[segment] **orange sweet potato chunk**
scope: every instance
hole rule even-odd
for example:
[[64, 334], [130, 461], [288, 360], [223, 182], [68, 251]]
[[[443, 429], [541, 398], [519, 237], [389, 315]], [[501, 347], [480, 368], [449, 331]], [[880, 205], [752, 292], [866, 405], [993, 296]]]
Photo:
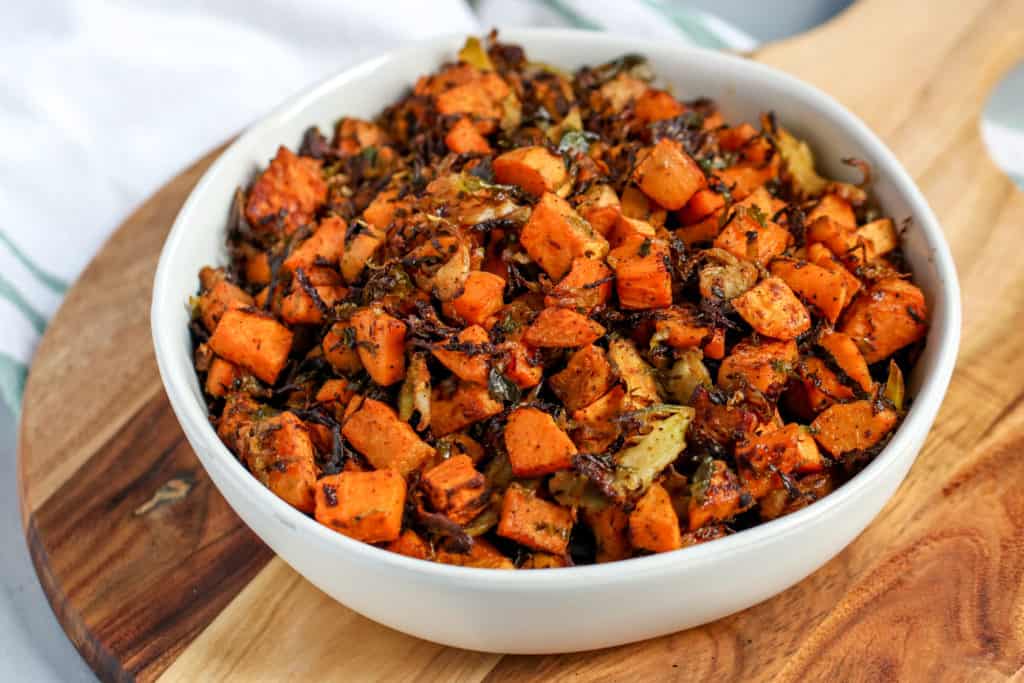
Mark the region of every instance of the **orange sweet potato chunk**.
[[[320, 324], [324, 322], [324, 313], [309, 294], [301, 287], [296, 285], [289, 294], [284, 297], [281, 303], [281, 319], [290, 324]], [[337, 286], [317, 286], [313, 287], [322, 303], [329, 309], [336, 303], [344, 299], [348, 291], [345, 287]]]
[[698, 165], [686, 153], [678, 142], [663, 137], [644, 157], [634, 172], [634, 179], [645, 194], [666, 209], [675, 210], [682, 208], [696, 192], [707, 185], [706, 178]]
[[315, 518], [320, 523], [347, 536], [368, 543], [376, 543], [394, 541], [399, 538], [406, 494], [406, 483], [403, 477], [395, 471], [386, 469], [369, 472], [345, 472], [321, 478], [316, 484]]
[[471, 271], [464, 284], [462, 293], [452, 301], [452, 305], [457, 315], [471, 324], [481, 325], [504, 305], [503, 296], [505, 285], [505, 280], [498, 276], [488, 272], [480, 271]]
[[612, 271], [601, 261], [583, 257], [573, 259], [570, 271], [550, 290], [545, 298], [545, 305], [549, 307], [564, 307], [587, 313], [608, 300], [611, 290]]
[[714, 246], [725, 250], [740, 258], [764, 265], [783, 253], [792, 241], [792, 236], [787, 230], [760, 214], [760, 221], [751, 210], [737, 210], [733, 217], [717, 236], [714, 241]]
[[645, 123], [649, 123], [677, 117], [686, 112], [686, 107], [665, 90], [650, 88], [637, 98], [634, 104], [634, 111], [638, 119]]
[[722, 194], [710, 189], [702, 189], [695, 193], [687, 203], [677, 214], [682, 225], [687, 226], [698, 223], [725, 206], [725, 200]]
[[698, 347], [705, 343], [712, 333], [711, 328], [699, 321], [695, 309], [688, 307], [674, 307], [664, 310], [659, 317], [655, 319], [655, 329], [658, 336], [664, 343], [674, 348], [681, 349]]
[[292, 412], [285, 412], [276, 416], [257, 422], [243, 451], [246, 463], [255, 476], [274, 493], [297, 509], [307, 513], [313, 511], [313, 487], [316, 477], [316, 469], [313, 445], [304, 423]]
[[865, 450], [875, 445], [890, 432], [898, 420], [897, 413], [889, 409], [876, 410], [872, 403], [866, 399], [849, 403], [835, 404], [824, 410], [811, 424], [811, 429], [820, 446], [835, 458], [852, 452]]
[[632, 310], [663, 308], [672, 303], [672, 281], [669, 260], [670, 251], [664, 240], [645, 238], [637, 236], [625, 242], [610, 253], [609, 260], [615, 270], [616, 289], [621, 307]]
[[430, 423], [432, 432], [435, 437], [441, 437], [461, 430], [477, 422], [501, 413], [504, 405], [492, 398], [486, 386], [462, 382], [451, 396], [444, 397], [439, 390], [435, 390], [431, 403]]
[[854, 300], [844, 315], [839, 330], [850, 336], [861, 350], [867, 363], [871, 364], [888, 357], [896, 351], [923, 338], [927, 331], [928, 308], [922, 291], [911, 283], [899, 278], [891, 278], [878, 281], [867, 291]]
[[283, 270], [294, 273], [296, 269], [301, 268], [308, 272], [312, 268], [318, 266], [337, 266], [344, 249], [347, 224], [343, 219], [337, 216], [330, 216], [321, 221], [319, 226], [311, 236], [296, 247], [292, 251], [282, 264]]
[[743, 495], [742, 486], [737, 476], [724, 461], [715, 460], [710, 463], [709, 475], [705, 483], [699, 486], [690, 500], [688, 508], [688, 530], [693, 531], [711, 522], [721, 522], [729, 520], [741, 511]]
[[530, 194], [538, 197], [546, 192], [554, 192], [566, 182], [568, 175], [563, 159], [540, 146], [518, 147], [494, 158], [493, 168], [496, 179], [499, 183], [518, 186]]
[[353, 374], [362, 369], [362, 363], [356, 350], [356, 334], [351, 322], [344, 321], [335, 323], [324, 337], [322, 344], [322, 348], [325, 359], [329, 362], [336, 372], [343, 374]]
[[387, 550], [413, 558], [427, 560], [431, 559], [433, 554], [430, 545], [421, 536], [411, 529], [405, 529], [397, 539], [385, 546]]
[[611, 186], [604, 184], [593, 185], [583, 193], [582, 200], [577, 208], [578, 213], [591, 225], [593, 229], [603, 236], [607, 236], [620, 216], [622, 211], [620, 200]]
[[[485, 350], [485, 345], [489, 344], [489, 336], [486, 330], [478, 325], [472, 325], [462, 330], [451, 342], [438, 344], [433, 348], [432, 353], [440, 362], [457, 376], [466, 381], [484, 385], [488, 383], [489, 365], [489, 357]], [[467, 347], [467, 350], [449, 349], [450, 345], [458, 348]]]
[[720, 387], [730, 390], [742, 389], [746, 385], [752, 386], [768, 395], [776, 394], [784, 388], [788, 380], [790, 368], [797, 362], [799, 354], [796, 344], [792, 341], [764, 341], [758, 344], [742, 341], [734, 347], [732, 351], [722, 362], [719, 368], [717, 382]]
[[819, 345], [828, 352], [838, 366], [846, 375], [860, 386], [863, 391], [869, 392], [875, 387], [869, 371], [868, 365], [853, 339], [841, 332], [829, 332], [822, 335]]
[[771, 277], [765, 279], [743, 294], [733, 299], [731, 303], [737, 312], [760, 334], [780, 340], [792, 340], [810, 329], [811, 321], [806, 309], [786, 283], [781, 278]]
[[276, 231], [279, 223], [287, 234], [312, 221], [315, 211], [326, 199], [327, 187], [321, 175], [322, 164], [319, 160], [306, 157], [299, 157], [282, 145], [267, 168], [259, 177], [250, 189], [245, 210], [246, 218], [256, 232]]
[[569, 436], [556, 424], [551, 416], [539, 409], [528, 407], [517, 409], [510, 414], [505, 428], [504, 437], [513, 472], [517, 477], [535, 477], [570, 468], [572, 464], [572, 458], [578, 451]]
[[586, 407], [604, 395], [611, 387], [615, 380], [614, 373], [603, 349], [593, 345], [588, 345], [575, 353], [562, 371], [551, 376], [549, 382], [551, 388], [568, 410], [575, 411]]
[[254, 300], [250, 295], [236, 285], [224, 280], [222, 272], [216, 280], [199, 298], [198, 307], [202, 322], [208, 331], [213, 332], [225, 312], [236, 309], [244, 308], [254, 305]]
[[356, 349], [362, 364], [375, 382], [383, 386], [388, 386], [402, 380], [405, 374], [405, 343], [406, 327], [405, 323], [382, 311], [375, 308], [363, 308], [353, 314], [351, 321], [356, 337]]
[[681, 533], [678, 516], [674, 509], [668, 493], [660, 484], [654, 482], [637, 503], [635, 508], [629, 516], [629, 535], [632, 546], [654, 552], [667, 552], [681, 547]]
[[208, 370], [205, 385], [205, 390], [209, 395], [217, 397], [222, 397], [229, 393], [236, 379], [239, 379], [242, 375], [240, 368], [236, 365], [221, 358], [215, 357], [212, 361]]
[[455, 123], [445, 136], [445, 143], [449, 150], [457, 154], [465, 154], [469, 153], [488, 154], [493, 150], [487, 140], [477, 129], [469, 118], [463, 117]]
[[557, 555], [565, 555], [574, 521], [574, 515], [571, 510], [536, 497], [533, 493], [516, 485], [511, 485], [504, 495], [500, 519], [497, 531], [498, 535], [510, 539], [528, 547]]
[[361, 223], [352, 230], [348, 231], [346, 244], [340, 258], [340, 270], [345, 282], [352, 283], [358, 279], [370, 258], [372, 258], [384, 243], [386, 238], [384, 230], [368, 223]]
[[390, 406], [372, 399], [365, 399], [355, 412], [348, 417], [342, 429], [342, 434], [356, 450], [363, 454], [374, 468], [379, 470], [391, 468], [405, 477], [435, 455], [435, 449], [420, 439], [412, 427], [400, 419], [397, 414]]
[[622, 508], [616, 505], [609, 505], [600, 510], [592, 512], [584, 510], [584, 520], [590, 527], [595, 537], [596, 545], [596, 563], [610, 562], [628, 558], [632, 553], [628, 532], [629, 516]]
[[432, 506], [436, 510], [444, 514], [456, 523], [465, 524], [478, 515], [488, 503], [488, 492], [485, 478], [474, 466], [472, 461], [467, 455], [456, 455], [429, 470], [423, 475], [422, 482]]
[[218, 355], [244, 368], [261, 380], [269, 384], [275, 383], [278, 375], [285, 364], [291, 349], [293, 334], [289, 329], [280, 323], [271, 315], [251, 309], [228, 310], [222, 317], [208, 343], [211, 349]]
[[758, 473], [777, 471], [787, 474], [793, 472], [805, 473], [819, 471], [824, 468], [824, 463], [813, 437], [807, 428], [793, 422], [778, 429], [759, 434], [737, 446], [736, 455], [748, 463]]
[[580, 257], [602, 258], [608, 254], [608, 242], [598, 233], [564, 200], [552, 193], [546, 191], [534, 208], [520, 235], [520, 240], [528, 255], [553, 279], [560, 279], [571, 267], [573, 260]]
[[809, 225], [823, 217], [827, 218], [842, 226], [856, 227], [856, 218], [853, 210], [849, 202], [833, 193], [828, 193], [823, 196], [807, 216], [805, 223]]
[[605, 334], [604, 327], [585, 316], [566, 308], [544, 308], [526, 331], [522, 339], [529, 345], [540, 348], [573, 348], [590, 344]]
[[770, 271], [773, 276], [781, 278], [802, 300], [818, 309], [830, 322], [835, 323], [849, 299], [845, 279], [841, 273], [813, 263], [791, 259], [778, 259], [771, 263]]

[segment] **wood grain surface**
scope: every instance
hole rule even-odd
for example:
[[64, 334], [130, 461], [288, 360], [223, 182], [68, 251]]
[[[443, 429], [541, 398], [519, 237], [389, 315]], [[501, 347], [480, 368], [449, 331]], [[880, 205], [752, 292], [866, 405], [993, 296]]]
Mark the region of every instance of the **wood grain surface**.
[[1024, 323], [1024, 263], [1018, 247], [1024, 234], [1024, 195], [989, 161], [977, 125], [985, 99], [1001, 76], [1024, 57], [1024, 0], [901, 2], [863, 0], [818, 30], [762, 50], [753, 57], [799, 76], [833, 94], [882, 136], [918, 182], [942, 222], [960, 272], [965, 326], [958, 366], [936, 425], [907, 480], [877, 520], [844, 552], [799, 585], [752, 609], [703, 627], [624, 647], [564, 656], [501, 656], [458, 651], [408, 637], [368, 621], [329, 599], [270, 553], [229, 510], [190, 451], [162, 394], [150, 343], [148, 314], [151, 279], [162, 240], [184, 198], [219, 149], [187, 169], [138, 210], [116, 233], [74, 286], [41, 343], [26, 389], [19, 447], [20, 489], [26, 535], [43, 585], [68, 635], [102, 678], [109, 680], [397, 680], [486, 681], [555, 680], [825, 680], [999, 681], [1024, 676]]

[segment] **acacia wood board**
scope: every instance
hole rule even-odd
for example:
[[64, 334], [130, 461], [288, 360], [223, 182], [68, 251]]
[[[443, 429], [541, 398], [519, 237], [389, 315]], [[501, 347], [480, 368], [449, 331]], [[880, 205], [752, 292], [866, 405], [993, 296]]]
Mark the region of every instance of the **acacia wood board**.
[[1023, 194], [990, 161], [979, 134], [979, 118], [987, 94], [1024, 53], [1024, 0], [862, 1], [820, 28], [752, 55], [823, 88], [860, 116], [888, 143], [915, 178], [940, 218], [958, 266], [963, 291], [964, 333], [956, 372], [932, 433], [905, 483], [875, 522], [840, 555], [802, 582], [763, 604], [705, 626], [629, 646], [561, 656], [506, 656], [466, 652], [428, 643], [375, 624], [328, 598], [288, 567], [242, 524], [216, 491], [185, 440], [161, 388], [150, 339], [148, 315], [153, 274], [164, 237], [185, 197], [220, 150], [213, 151], [169, 182], [122, 225], [73, 286], [41, 342], [27, 382], [19, 440], [19, 487], [25, 532], [40, 581], [63, 628], [98, 675], [105, 680], [446, 680], [462, 681], [583, 680], [1001, 680], [1021, 675], [1024, 657], [1024, 324]]

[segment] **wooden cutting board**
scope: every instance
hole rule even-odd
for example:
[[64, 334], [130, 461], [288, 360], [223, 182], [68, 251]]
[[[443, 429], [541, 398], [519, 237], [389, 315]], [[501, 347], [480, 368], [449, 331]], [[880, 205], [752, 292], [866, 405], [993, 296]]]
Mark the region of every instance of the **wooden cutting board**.
[[71, 290], [39, 347], [24, 399], [19, 448], [19, 480], [25, 532], [41, 582], [69, 637], [101, 678], [111, 680], [430, 680], [487, 681], [616, 679], [651, 680], [1004, 680], [1024, 667], [1024, 323], [1023, 194], [990, 162], [978, 132], [982, 102], [1001, 76], [1024, 56], [1024, 0], [863, 1], [830, 23], [800, 37], [761, 50], [753, 58], [780, 67], [825, 89], [857, 113], [886, 140], [919, 183], [942, 221], [963, 280], [964, 332], [958, 367], [935, 427], [906, 483], [867, 531], [838, 557], [800, 584], [761, 605], [707, 626], [620, 648], [563, 656], [502, 656], [458, 651], [408, 637], [368, 621], [329, 599], [278, 559], [231, 512], [196, 460], [173, 417], [158, 379], [149, 333], [150, 286], [159, 250], [179, 206], [219, 150], [210, 153], [159, 191], [118, 230]]

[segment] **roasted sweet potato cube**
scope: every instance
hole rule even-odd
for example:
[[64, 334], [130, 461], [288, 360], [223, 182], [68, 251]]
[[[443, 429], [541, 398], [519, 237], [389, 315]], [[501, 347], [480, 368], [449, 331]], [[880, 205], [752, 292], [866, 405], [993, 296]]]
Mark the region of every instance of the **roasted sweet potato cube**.
[[369, 121], [354, 117], [342, 117], [335, 127], [336, 149], [343, 156], [352, 156], [369, 147], [380, 147], [388, 142], [386, 133], [377, 125]]
[[853, 226], [842, 224], [826, 216], [822, 216], [814, 221], [807, 224], [806, 239], [809, 244], [822, 244], [832, 252], [845, 264], [853, 268], [863, 263], [866, 251]]
[[326, 380], [315, 396], [315, 401], [319, 403], [328, 403], [332, 402], [343, 406], [346, 405], [355, 394], [349, 381], [342, 378]]
[[681, 115], [686, 111], [686, 107], [665, 90], [649, 88], [637, 98], [634, 104], [634, 112], [638, 119], [644, 123], [649, 123], [674, 118]]
[[696, 474], [688, 509], [688, 530], [693, 531], [711, 522], [723, 522], [732, 518], [754, 503], [749, 493], [745, 497], [743, 488], [737, 476], [724, 461], [714, 460], [703, 465]]
[[664, 311], [655, 321], [655, 329], [657, 338], [666, 344], [674, 348], [681, 349], [699, 347], [707, 341], [712, 333], [712, 329], [698, 319], [696, 310], [691, 307], [672, 307]]
[[[635, 240], [635, 244], [641, 244], [644, 239], [654, 239], [657, 235], [657, 231], [654, 225], [644, 218], [629, 217], [624, 211], [617, 220], [608, 236], [609, 243], [614, 249], [629, 243], [634, 243], [634, 238], [641, 238]], [[637, 192], [644, 202], [648, 201], [638, 190]], [[615, 258], [609, 254], [610, 259]]]
[[436, 555], [436, 561], [447, 564], [478, 568], [513, 570], [515, 566], [511, 560], [503, 554], [492, 544], [485, 539], [477, 537], [473, 539], [473, 544], [467, 552], [463, 553], [452, 552], [441, 550]]
[[534, 208], [520, 235], [520, 241], [529, 256], [544, 269], [551, 278], [558, 279], [568, 272], [574, 259], [579, 257], [602, 258], [608, 254], [608, 242], [598, 233], [564, 200], [552, 193], [546, 191]]
[[368, 262], [385, 242], [386, 234], [383, 229], [374, 226], [368, 223], [357, 223], [348, 230], [345, 247], [340, 257], [340, 270], [345, 282], [351, 283], [357, 280]]
[[485, 478], [474, 466], [472, 461], [467, 455], [455, 455], [427, 471], [421, 480], [433, 508], [442, 513], [458, 524], [465, 524], [478, 515], [488, 504], [488, 492]]
[[[621, 216], [615, 227], [617, 232], [621, 230], [622, 234], [609, 238], [614, 247], [633, 232], [638, 232], [647, 236], [654, 236], [654, 226], [663, 226], [667, 217], [667, 211], [648, 197], [637, 186], [629, 185], [623, 191], [621, 197]], [[621, 219], [631, 219], [639, 223], [631, 226], [630, 221], [626, 221]]]
[[803, 387], [804, 395], [808, 408], [815, 413], [836, 402], [841, 402], [854, 398], [855, 394], [853, 389], [844, 384], [822, 359], [812, 356], [804, 358], [799, 366]]
[[488, 384], [488, 376], [490, 368], [488, 348], [490, 340], [487, 331], [478, 325], [472, 325], [462, 330], [458, 335], [447, 342], [438, 344], [433, 348], [432, 353], [440, 362], [457, 376], [466, 381], [484, 385]]
[[811, 321], [806, 309], [786, 283], [781, 278], [771, 277], [764, 280], [731, 301], [734, 308], [760, 335], [782, 340], [791, 340], [810, 329]]
[[658, 308], [663, 308], [672, 304], [672, 282], [668, 246], [663, 240], [637, 237], [627, 241], [609, 253], [609, 261], [615, 270], [616, 288], [621, 308], [636, 310]]
[[584, 520], [590, 527], [596, 542], [596, 562], [600, 563], [616, 561], [628, 558], [632, 553], [628, 531], [629, 515], [620, 507], [616, 505], [609, 505], [598, 511], [583, 511]]
[[823, 196], [807, 216], [806, 222], [809, 226], [820, 218], [825, 217], [843, 226], [856, 227], [856, 218], [853, 210], [849, 202], [833, 193], [828, 193]]
[[432, 559], [433, 553], [430, 545], [421, 536], [411, 529], [405, 529], [397, 539], [385, 546], [386, 550], [414, 558], [427, 560]]
[[878, 281], [852, 302], [843, 317], [839, 330], [852, 338], [862, 352], [867, 363], [871, 364], [888, 357], [896, 351], [923, 338], [927, 331], [928, 308], [922, 291], [911, 283], [899, 278], [891, 278]]
[[648, 150], [634, 172], [633, 177], [645, 194], [666, 209], [677, 210], [683, 207], [696, 192], [707, 185], [706, 178], [698, 165], [689, 156], [678, 142], [663, 137], [658, 143]]
[[362, 363], [356, 350], [356, 332], [350, 322], [336, 322], [324, 337], [322, 344], [323, 353], [325, 358], [337, 372], [344, 374], [353, 374], [362, 369]]
[[406, 327], [405, 323], [377, 308], [370, 307], [361, 309], [352, 315], [351, 322], [356, 334], [356, 349], [362, 364], [374, 381], [382, 386], [388, 386], [402, 380], [405, 374], [405, 343]]
[[695, 193], [683, 208], [678, 211], [679, 222], [686, 227], [700, 222], [725, 206], [725, 200], [722, 194], [710, 189], [702, 189]]
[[316, 478], [316, 469], [313, 445], [304, 423], [291, 412], [285, 412], [255, 423], [243, 449], [245, 461], [249, 468], [260, 481], [278, 496], [301, 511], [309, 513], [313, 511], [313, 488]]
[[557, 555], [565, 555], [574, 522], [574, 514], [571, 510], [536, 497], [534, 493], [516, 485], [512, 485], [505, 491], [497, 534], [533, 549], [547, 552]]
[[608, 300], [611, 290], [612, 271], [600, 260], [581, 257], [573, 260], [569, 273], [550, 290], [545, 298], [545, 305], [549, 307], [564, 307], [587, 313]]
[[621, 432], [621, 428], [613, 419], [630, 409], [631, 403], [623, 386], [615, 386], [606, 394], [586, 407], [573, 413], [573, 420], [577, 426], [572, 435], [578, 450], [585, 453], [603, 453]]
[[784, 228], [762, 214], [757, 214], [748, 209], [735, 211], [734, 215], [714, 240], [714, 246], [725, 250], [740, 258], [765, 265], [784, 252], [792, 241], [792, 235]]
[[832, 456], [839, 457], [852, 452], [862, 451], [875, 445], [891, 431], [898, 421], [898, 416], [895, 411], [886, 408], [879, 410], [868, 399], [847, 403], [833, 405], [826, 409], [812, 422], [811, 429], [817, 442]]
[[781, 278], [802, 300], [818, 309], [830, 322], [835, 323], [849, 299], [846, 287], [846, 280], [841, 273], [813, 263], [792, 259], [777, 259], [771, 263], [770, 270], [773, 276]]
[[577, 208], [577, 212], [590, 224], [593, 229], [603, 236], [607, 236], [614, 226], [621, 213], [621, 207], [620, 200], [611, 186], [605, 184], [593, 185], [582, 193], [582, 198]]
[[513, 472], [517, 477], [535, 477], [570, 468], [572, 464], [572, 458], [577, 452], [575, 445], [566, 433], [558, 426], [550, 415], [536, 408], [527, 407], [517, 409], [510, 414], [505, 429], [504, 438]]
[[365, 399], [359, 408], [347, 418], [341, 432], [355, 449], [362, 453], [375, 469], [381, 470], [391, 468], [405, 477], [435, 455], [435, 449], [420, 439], [412, 427], [401, 419], [390, 406], [372, 399]]
[[503, 373], [504, 375], [522, 389], [533, 387], [540, 383], [543, 378], [543, 368], [539, 361], [535, 359], [535, 355], [529, 347], [519, 342], [510, 342], [506, 355], [506, 362]]
[[477, 129], [469, 118], [461, 117], [452, 127], [445, 136], [445, 143], [449, 150], [457, 154], [475, 153], [480, 154], [490, 154], [492, 150], [487, 140]]
[[480, 133], [487, 134], [496, 128], [495, 122], [502, 114], [500, 103], [510, 92], [507, 84], [496, 73], [486, 73], [470, 81], [444, 91], [436, 96], [436, 105], [439, 112], [444, 115], [464, 114], [472, 117]]
[[824, 463], [813, 437], [805, 426], [791, 423], [780, 428], [759, 434], [737, 445], [736, 456], [750, 465], [756, 473], [779, 472], [787, 474], [794, 472], [806, 473], [823, 469]]
[[297, 156], [282, 145], [267, 168], [259, 177], [250, 189], [245, 210], [246, 217], [254, 232], [265, 232], [283, 229], [285, 233], [290, 234], [303, 225], [310, 223], [317, 208], [326, 200], [327, 186], [321, 175], [321, 160]]
[[235, 455], [244, 460], [244, 448], [257, 415], [262, 407], [249, 394], [242, 392], [229, 392], [226, 396], [225, 405], [217, 421], [217, 434], [225, 444]]
[[766, 182], [777, 176], [779, 165], [779, 156], [775, 155], [768, 163], [753, 163], [745, 160], [715, 173], [721, 182], [728, 187], [734, 200], [741, 201], [747, 198], [759, 188], [763, 187]]
[[784, 388], [788, 380], [790, 371], [797, 362], [799, 354], [796, 344], [792, 341], [778, 342], [766, 341], [756, 344], [749, 341], [742, 341], [735, 346], [732, 351], [721, 363], [717, 378], [717, 385], [728, 390], [738, 390], [750, 385], [770, 396], [775, 395]]
[[721, 328], [716, 328], [711, 331], [710, 339], [704, 345], [702, 349], [705, 357], [715, 360], [721, 360], [725, 354], [725, 331]]
[[242, 289], [220, 277], [207, 291], [200, 295], [198, 306], [202, 321], [208, 331], [213, 332], [225, 312], [231, 310], [250, 307], [254, 302], [253, 298]]
[[728, 446], [749, 439], [762, 427], [759, 415], [742, 405], [734, 405], [714, 399], [710, 391], [701, 384], [695, 388], [690, 404], [695, 408], [695, 415], [691, 428], [702, 436], [724, 446]]
[[656, 552], [667, 552], [681, 547], [681, 531], [678, 517], [667, 491], [659, 483], [653, 483], [640, 499], [629, 516], [629, 538], [633, 547]]
[[566, 182], [568, 175], [563, 159], [540, 146], [515, 148], [495, 158], [493, 162], [493, 168], [496, 180], [500, 183], [518, 186], [534, 196], [539, 196], [547, 192], [554, 192]]
[[587, 317], [569, 309], [561, 308], [544, 308], [527, 329], [522, 340], [533, 347], [544, 348], [573, 348], [590, 344], [605, 334], [604, 327]]
[[675, 231], [675, 235], [688, 246], [703, 243], [712, 242], [722, 229], [725, 218], [725, 209], [717, 209], [706, 217], [698, 222], [682, 227]]
[[435, 437], [441, 437], [463, 429], [477, 422], [501, 413], [504, 407], [502, 403], [492, 398], [486, 386], [462, 382], [451, 396], [444, 397], [439, 389], [435, 390], [431, 402], [431, 414], [430, 419], [431, 431]]
[[397, 190], [391, 189], [386, 189], [379, 192], [363, 212], [363, 219], [371, 226], [382, 232], [386, 231], [395, 217], [396, 212], [401, 205]]
[[292, 251], [282, 264], [285, 271], [294, 273], [297, 268], [304, 268], [307, 272], [312, 268], [319, 266], [337, 266], [344, 249], [347, 225], [343, 219], [337, 216], [331, 216], [322, 220], [319, 226], [311, 236], [296, 247]]
[[274, 384], [290, 353], [293, 335], [289, 329], [280, 323], [271, 315], [251, 309], [228, 310], [222, 317], [208, 343], [211, 349], [220, 356], [240, 366], [268, 384]]
[[852, 338], [842, 332], [826, 332], [819, 340], [819, 345], [827, 352], [842, 371], [851, 379], [858, 384], [863, 391], [870, 392], [874, 386], [866, 361]]
[[472, 324], [481, 325], [504, 305], [503, 296], [505, 285], [505, 280], [498, 276], [488, 272], [480, 271], [471, 271], [464, 282], [462, 293], [452, 301], [452, 306], [459, 317]]
[[899, 246], [899, 237], [891, 218], [880, 218], [857, 228], [856, 233], [858, 238], [865, 246], [867, 260], [871, 261], [892, 251]]
[[318, 522], [349, 537], [368, 543], [376, 543], [394, 541], [400, 537], [406, 492], [406, 483], [403, 477], [393, 470], [386, 469], [370, 472], [345, 472], [324, 477], [316, 482], [316, 494], [315, 517]]
[[231, 391], [233, 385], [236, 379], [242, 378], [242, 371], [238, 366], [221, 358], [215, 357], [212, 361], [207, 374], [205, 385], [205, 390], [209, 395], [217, 397], [222, 397]]
[[[323, 323], [325, 319], [324, 312], [304, 288], [296, 285], [289, 294], [284, 297], [281, 304], [281, 316], [284, 321], [291, 324], [318, 324]], [[312, 289], [315, 290], [320, 301], [328, 311], [332, 308], [334, 304], [344, 299], [347, 294], [347, 288], [340, 286], [316, 286]]]
[[550, 377], [549, 384], [555, 394], [570, 411], [575, 411], [586, 407], [604, 395], [611, 387], [615, 380], [614, 373], [603, 349], [593, 345], [589, 345], [574, 353], [564, 369]]

